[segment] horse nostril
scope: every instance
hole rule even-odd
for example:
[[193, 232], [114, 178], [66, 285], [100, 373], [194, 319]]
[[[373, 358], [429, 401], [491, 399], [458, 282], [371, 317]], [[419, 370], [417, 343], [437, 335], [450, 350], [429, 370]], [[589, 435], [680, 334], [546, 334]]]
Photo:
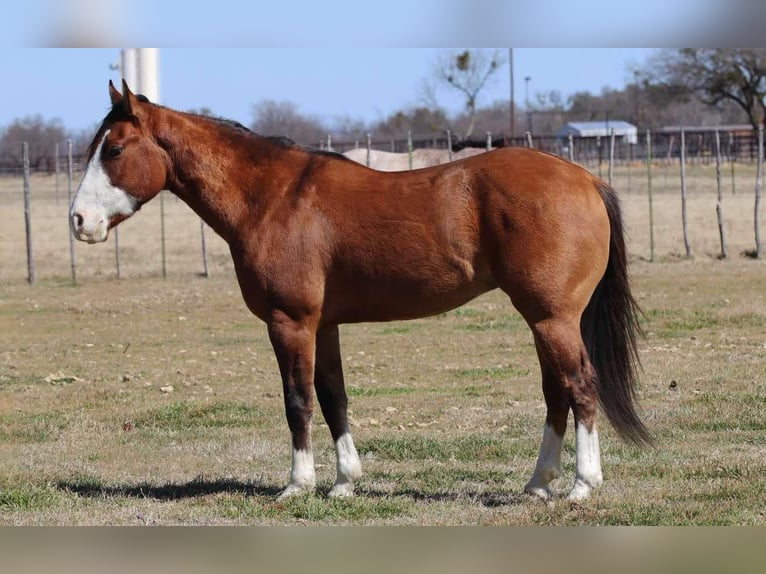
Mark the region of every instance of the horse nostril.
[[74, 228], [76, 229], [80, 229], [82, 227], [83, 223], [83, 217], [82, 215], [78, 213], [74, 213], [72, 216]]

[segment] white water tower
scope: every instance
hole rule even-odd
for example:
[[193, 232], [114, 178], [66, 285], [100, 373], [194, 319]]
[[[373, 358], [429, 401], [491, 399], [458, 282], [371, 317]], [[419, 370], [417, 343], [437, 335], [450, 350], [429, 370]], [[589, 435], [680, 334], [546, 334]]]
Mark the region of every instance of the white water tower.
[[159, 48], [126, 48], [121, 50], [120, 68], [123, 79], [127, 82], [132, 93], [145, 95], [152, 103], [160, 103], [159, 84]]

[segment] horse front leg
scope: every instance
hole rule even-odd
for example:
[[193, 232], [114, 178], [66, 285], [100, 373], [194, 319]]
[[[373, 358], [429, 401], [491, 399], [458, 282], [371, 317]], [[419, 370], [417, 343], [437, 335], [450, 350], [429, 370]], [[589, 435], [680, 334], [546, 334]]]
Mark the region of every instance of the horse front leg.
[[292, 439], [292, 464], [289, 485], [280, 493], [280, 498], [311, 491], [315, 488], [315, 471], [311, 440], [311, 420], [313, 412], [313, 393], [316, 322], [310, 319], [295, 320], [281, 312], [275, 312], [268, 325], [269, 336], [278, 362], [282, 380], [286, 416]]
[[347, 417], [347, 396], [345, 390], [339, 342], [339, 333], [337, 325], [323, 326], [317, 333], [316, 347], [315, 386], [323, 415], [329, 427], [335, 445], [337, 461], [337, 480], [328, 494], [332, 497], [352, 496], [354, 492], [354, 483], [362, 476], [361, 463], [350, 432]]

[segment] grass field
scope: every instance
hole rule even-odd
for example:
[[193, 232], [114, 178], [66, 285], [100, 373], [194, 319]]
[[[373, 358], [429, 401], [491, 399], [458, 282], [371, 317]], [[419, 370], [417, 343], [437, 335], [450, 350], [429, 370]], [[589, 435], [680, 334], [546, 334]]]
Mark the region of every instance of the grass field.
[[[580, 505], [563, 500], [574, 473], [573, 432], [565, 438], [564, 476], [553, 484], [559, 496], [547, 504], [520, 494], [535, 462], [545, 412], [534, 349], [528, 329], [501, 293], [492, 292], [450, 313], [418, 321], [343, 326], [341, 337], [354, 436], [366, 471], [352, 500], [329, 500], [324, 496], [334, 481], [335, 461], [328, 430], [317, 411], [313, 432], [319, 493], [278, 503], [274, 497], [289, 479], [290, 451], [277, 368], [264, 327], [243, 305], [223, 244], [209, 233], [212, 277], [198, 278], [198, 260], [183, 254], [200, 226], [197, 219], [171, 197], [165, 207], [172, 220], [168, 279], [159, 278], [155, 242], [156, 202], [124, 225], [120, 244], [126, 248], [122, 281], [112, 279], [113, 244], [76, 247], [81, 273], [76, 286], [70, 281], [66, 227], [40, 225], [40, 257], [56, 271], [41, 273], [34, 287], [26, 286], [23, 244], [15, 240], [16, 219], [0, 230], [2, 257], [0, 286], [0, 524], [763, 524], [766, 519], [766, 388], [762, 374], [766, 350], [766, 263], [738, 255], [752, 246], [752, 189], [724, 197], [732, 258], [718, 262], [714, 204], [708, 178], [699, 177], [690, 206], [693, 260], [682, 260], [677, 196], [662, 188], [655, 199], [658, 261], [647, 263], [648, 235], [643, 228], [648, 207], [633, 173], [632, 192], [622, 194], [628, 223], [635, 293], [645, 313], [640, 394], [644, 418], [657, 439], [657, 448], [641, 450], [620, 442], [605, 422], [601, 429], [605, 484], [595, 497]], [[66, 212], [49, 195], [44, 213]], [[14, 199], [2, 204], [3, 214], [16, 213]]]

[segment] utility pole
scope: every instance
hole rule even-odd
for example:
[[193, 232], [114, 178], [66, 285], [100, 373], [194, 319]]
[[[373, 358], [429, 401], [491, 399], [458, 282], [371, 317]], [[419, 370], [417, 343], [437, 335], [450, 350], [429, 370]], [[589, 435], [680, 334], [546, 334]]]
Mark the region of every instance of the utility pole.
[[514, 83], [514, 71], [513, 48], [509, 48], [510, 89], [510, 136], [512, 139], [515, 135], [515, 106]]

